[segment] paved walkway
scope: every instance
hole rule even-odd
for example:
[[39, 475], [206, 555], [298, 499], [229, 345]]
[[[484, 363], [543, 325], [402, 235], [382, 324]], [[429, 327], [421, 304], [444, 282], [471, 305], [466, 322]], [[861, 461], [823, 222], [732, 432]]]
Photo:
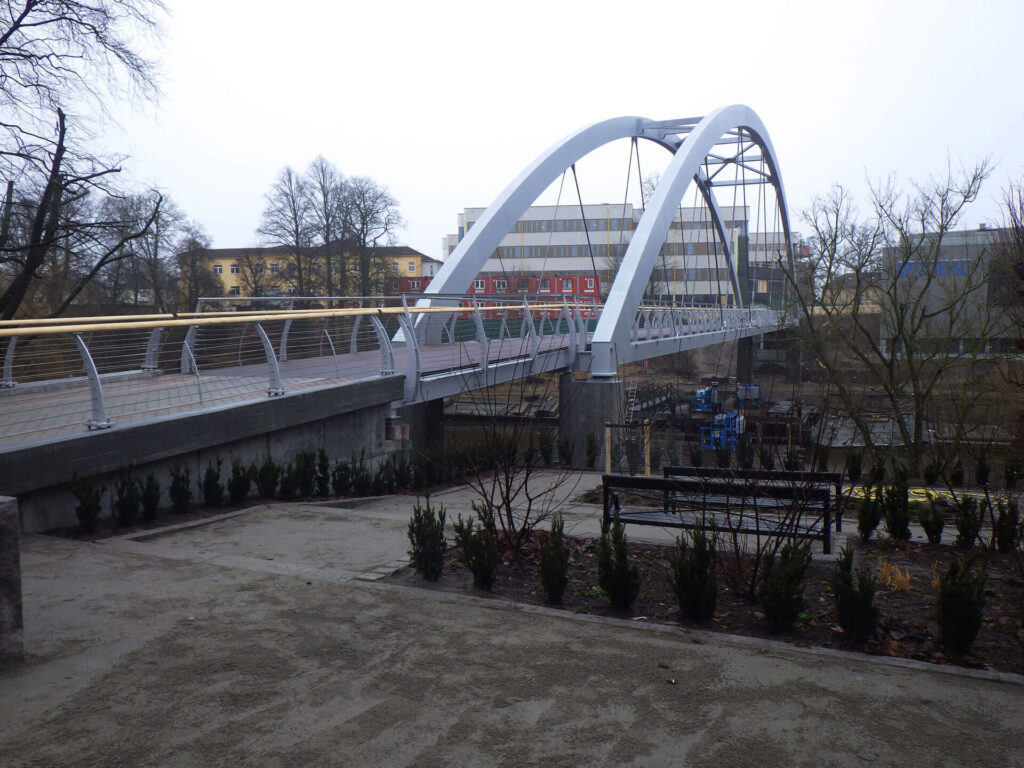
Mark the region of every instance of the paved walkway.
[[[93, 544], [30, 535], [24, 543], [27, 663], [0, 673], [0, 755], [3, 766], [620, 766], [812, 766], [839, 765], [936, 766], [1024, 766], [1024, 683], [1019, 679], [786, 646], [515, 606], [501, 600], [393, 586], [374, 580], [404, 557], [410, 497], [391, 497], [348, 509], [299, 503], [259, 507], [193, 529]], [[438, 496], [453, 511], [468, 512], [469, 494], [459, 488]], [[568, 527], [587, 528], [594, 524], [593, 508], [570, 511]]]

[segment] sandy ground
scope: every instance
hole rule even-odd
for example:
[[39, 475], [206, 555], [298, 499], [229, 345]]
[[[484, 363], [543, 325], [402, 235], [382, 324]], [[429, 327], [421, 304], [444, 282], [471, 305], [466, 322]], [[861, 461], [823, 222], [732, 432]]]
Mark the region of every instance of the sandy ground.
[[[83, 543], [30, 535], [23, 544], [27, 661], [0, 673], [0, 765], [7, 766], [758, 766], [890, 765], [895, 766], [1024, 766], [1024, 679], [713, 636], [640, 623], [571, 616], [480, 597], [385, 585], [373, 580], [395, 567], [405, 553], [410, 497], [393, 497], [347, 509], [299, 504], [258, 507], [207, 525], [145, 538]], [[468, 509], [468, 494], [457, 489], [443, 495], [452, 510]]]

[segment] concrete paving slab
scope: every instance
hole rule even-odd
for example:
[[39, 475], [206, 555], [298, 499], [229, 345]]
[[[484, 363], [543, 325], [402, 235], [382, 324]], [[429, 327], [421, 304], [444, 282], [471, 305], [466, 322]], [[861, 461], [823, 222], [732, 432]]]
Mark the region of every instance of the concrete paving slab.
[[123, 549], [177, 559], [233, 564], [238, 568], [248, 561], [253, 569], [287, 573], [289, 566], [301, 569], [301, 573], [321, 571], [326, 574], [334, 571], [355, 575], [376, 570], [383, 564], [393, 562], [405, 556], [408, 545], [393, 516], [372, 512], [372, 503], [366, 509], [338, 509], [326, 506], [295, 503], [254, 507], [242, 513], [222, 517], [209, 523], [120, 538], [107, 544]]
[[[629, 622], [581, 617], [484, 598], [331, 577], [334, 563], [368, 568], [374, 549], [353, 544], [365, 527], [368, 542], [387, 529], [396, 537], [380, 556], [402, 549], [410, 499], [395, 497], [351, 509], [309, 512], [306, 505], [285, 505], [148, 540], [90, 544], [29, 535], [23, 545], [26, 663], [0, 671], [0, 752], [4, 766], [586, 766], [810, 766], [837, 765], [934, 766], [1024, 766], [1024, 685], [1019, 677], [971, 675], [920, 664], [894, 664], [849, 654], [820, 652]], [[263, 535], [271, 538], [280, 561], [258, 560]]]

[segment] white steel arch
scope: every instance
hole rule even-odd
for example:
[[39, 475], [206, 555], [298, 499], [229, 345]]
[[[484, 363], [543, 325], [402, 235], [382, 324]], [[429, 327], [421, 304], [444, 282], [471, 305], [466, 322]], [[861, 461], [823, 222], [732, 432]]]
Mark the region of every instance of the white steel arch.
[[[691, 179], [697, 182], [728, 261], [735, 297], [741, 296], [724, 227], [712, 190], [702, 166], [707, 155], [732, 131], [740, 130], [760, 148], [769, 172], [768, 182], [775, 187], [788, 258], [792, 267], [792, 246], [785, 196], [773, 148], [764, 125], [753, 110], [740, 104], [721, 108], [704, 117], [655, 122], [641, 117], [618, 117], [593, 124], [567, 136], [543, 153], [509, 184], [468, 231], [431, 282], [418, 304], [445, 303], [441, 296], [464, 294], [505, 236], [534, 201], [561, 174], [581, 158], [605, 144], [624, 138], [646, 138], [675, 153], [632, 237], [593, 335], [591, 374], [598, 376], [616, 376], [620, 346], [630, 344], [630, 327], [679, 201], [683, 199]], [[425, 329], [424, 338], [436, 335]]]
[[637, 117], [619, 117], [593, 124], [566, 137], [551, 147], [515, 178], [499, 195], [462, 239], [424, 292], [428, 297], [432, 294], [463, 294], [505, 236], [529, 207], [557, 177], [582, 157], [605, 144], [621, 139], [640, 135], [644, 126], [652, 121]]
[[593, 360], [590, 373], [595, 376], [616, 376], [619, 357], [619, 347], [629, 343], [632, 321], [641, 302], [647, 281], [653, 269], [677, 207], [692, 180], [697, 178], [707, 199], [714, 196], [705, 192], [701, 167], [709, 153], [729, 132], [740, 129], [759, 146], [769, 170], [769, 181], [775, 188], [783, 228], [788, 266], [792, 271], [793, 259], [790, 229], [784, 191], [774, 151], [766, 130], [759, 117], [747, 106], [733, 105], [718, 109], [702, 119], [680, 143], [662, 177], [632, 237], [617, 273], [592, 339]]

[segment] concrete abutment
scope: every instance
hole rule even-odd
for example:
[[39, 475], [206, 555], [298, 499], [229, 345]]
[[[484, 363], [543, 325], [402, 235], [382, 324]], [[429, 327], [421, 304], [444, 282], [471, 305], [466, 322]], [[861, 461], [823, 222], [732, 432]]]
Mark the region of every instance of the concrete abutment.
[[402, 399], [403, 376], [385, 376], [338, 387], [316, 389], [197, 413], [120, 426], [42, 443], [18, 446], [0, 452], [0, 493], [19, 497], [21, 530], [29, 533], [76, 525], [75, 499], [68, 486], [74, 476], [91, 476], [107, 489], [103, 497], [103, 516], [110, 516], [114, 480], [124, 468], [140, 479], [153, 472], [162, 489], [161, 507], [169, 506], [170, 473], [176, 464], [190, 469], [194, 499], [200, 499], [202, 475], [208, 465], [222, 459], [221, 482], [229, 477], [231, 460], [260, 464], [269, 456], [284, 465], [300, 452], [324, 449], [332, 463], [362, 456], [371, 468], [388, 456], [407, 447], [406, 440], [388, 440], [387, 419], [393, 402]]
[[622, 379], [578, 378], [572, 373], [561, 374], [559, 385], [559, 441], [570, 448], [574, 466], [589, 466], [588, 450], [591, 455], [596, 447], [597, 456], [592, 466], [597, 469], [603, 469], [605, 460], [605, 422], [621, 423], [624, 418], [624, 395]]

